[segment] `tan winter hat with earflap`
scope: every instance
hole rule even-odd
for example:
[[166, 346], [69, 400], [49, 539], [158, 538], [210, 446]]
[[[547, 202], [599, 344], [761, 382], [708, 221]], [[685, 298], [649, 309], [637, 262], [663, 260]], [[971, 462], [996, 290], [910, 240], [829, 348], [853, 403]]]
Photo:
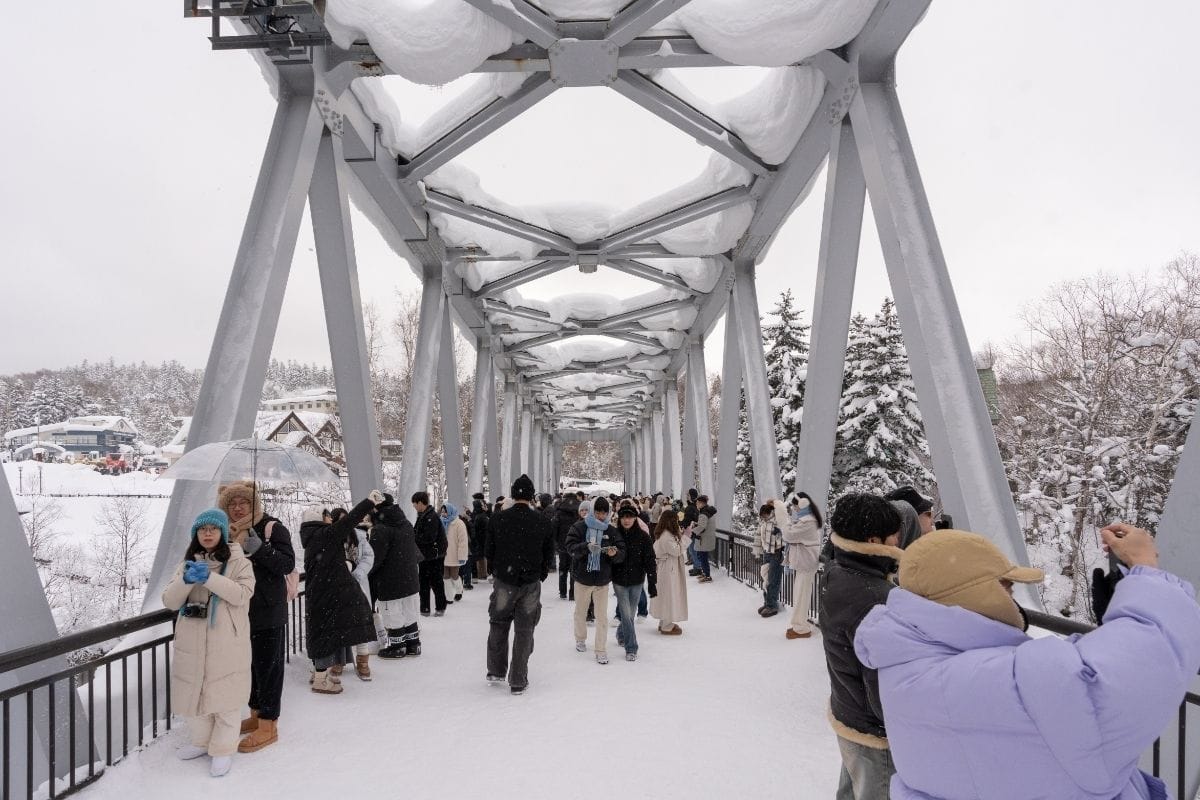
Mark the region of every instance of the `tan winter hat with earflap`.
[[1022, 630], [1026, 625], [1013, 599], [1000, 583], [1001, 578], [1016, 583], [1039, 583], [1045, 578], [1042, 570], [1012, 564], [990, 540], [978, 534], [954, 530], [938, 530], [925, 535], [908, 546], [900, 560], [898, 577], [901, 588], [946, 606], [958, 606]]

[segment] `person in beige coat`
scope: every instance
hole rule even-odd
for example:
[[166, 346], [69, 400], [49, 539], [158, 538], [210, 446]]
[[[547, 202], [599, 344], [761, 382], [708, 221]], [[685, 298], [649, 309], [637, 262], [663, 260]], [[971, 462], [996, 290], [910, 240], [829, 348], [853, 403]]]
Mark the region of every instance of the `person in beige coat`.
[[444, 568], [443, 579], [446, 597], [453, 602], [461, 601], [464, 589], [461, 570], [466, 564], [469, 557], [469, 538], [466, 523], [459, 515], [457, 507], [447, 501], [439, 508], [439, 516], [446, 531], [447, 543], [447, 551], [443, 562]]
[[688, 620], [687, 591], [687, 580], [685, 556], [690, 536], [680, 531], [678, 514], [666, 513], [661, 515], [653, 534], [653, 544], [657, 573], [657, 596], [650, 598], [649, 613], [659, 621], [659, 632], [665, 635], [682, 635], [683, 629], [676, 623]]
[[786, 546], [786, 565], [795, 572], [793, 588], [792, 613], [785, 635], [788, 640], [812, 637], [812, 629], [808, 619], [810, 602], [819, 561], [823, 522], [819, 509], [806, 493], [798, 492], [790, 497], [786, 506], [787, 521], [783, 529], [783, 539]]
[[256, 584], [252, 566], [237, 543], [229, 543], [229, 523], [225, 512], [211, 508], [198, 516], [191, 528], [191, 540], [184, 559], [162, 593], [163, 605], [179, 614], [175, 630], [171, 677], [171, 699], [173, 712], [189, 718], [190, 743], [176, 750], [180, 760], [191, 760], [206, 754], [212, 757], [210, 774], [217, 778], [229, 772], [240, 734], [241, 713], [250, 690], [251, 668], [249, 605]]

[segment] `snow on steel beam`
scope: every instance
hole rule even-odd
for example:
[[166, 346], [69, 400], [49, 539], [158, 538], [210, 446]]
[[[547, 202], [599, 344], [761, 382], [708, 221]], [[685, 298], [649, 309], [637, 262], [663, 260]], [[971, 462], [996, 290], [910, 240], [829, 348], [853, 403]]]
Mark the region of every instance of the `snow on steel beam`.
[[668, 250], [662, 245], [653, 243], [644, 243], [632, 245], [607, 250], [604, 255], [606, 259], [639, 259], [643, 258], [664, 259], [688, 259], [696, 257], [690, 255], [675, 253]]
[[566, 261], [544, 260], [530, 266], [483, 285], [475, 294], [476, 297], [493, 297], [508, 290], [567, 268], [570, 264]]
[[508, 0], [498, 3], [493, 0], [464, 0], [470, 5], [498, 21], [529, 40], [544, 47], [549, 47], [561, 37], [557, 23], [549, 16], [526, 0]]
[[687, 285], [685, 281], [677, 276], [666, 273], [651, 266], [637, 261], [622, 259], [608, 259], [605, 264], [611, 269], [641, 278], [674, 289], [686, 292], [694, 297], [704, 294], [703, 293]]
[[688, 204], [618, 232], [601, 241], [601, 250], [606, 251], [649, 238], [661, 232], [673, 229], [742, 203], [750, 197], [750, 190], [746, 187], [741, 186], [730, 188]]
[[749, 150], [738, 136], [714, 120], [646, 77], [632, 70], [621, 70], [612, 88], [620, 94], [720, 154], [757, 175], [764, 175], [773, 171]]
[[418, 205], [400, 183], [394, 160], [383, 147], [377, 146], [377, 135], [374, 123], [369, 118], [352, 92], [344, 92], [338, 103], [338, 111], [342, 119], [343, 158], [361, 187], [368, 194], [402, 239], [414, 239], [425, 235], [427, 216], [418, 210]]
[[449, 214], [551, 248], [564, 251], [573, 252], [576, 247], [574, 242], [562, 235], [484, 207], [472, 205], [446, 194], [432, 190], [427, 190], [425, 204], [427, 210]]
[[510, 354], [526, 352], [530, 348], [539, 346], [551, 343], [573, 335], [572, 331], [556, 331], [549, 333], [532, 337], [505, 348], [505, 354]]
[[[770, 244], [822, 166], [829, 152], [833, 127], [837, 125], [849, 110], [850, 103], [858, 91], [858, 80], [852, 72], [840, 83], [828, 81], [820, 105], [788, 158], [767, 186], [765, 192], [756, 205], [751, 222], [742, 240], [734, 252], [734, 260], [758, 262], [765, 253]], [[755, 188], [765, 179], [760, 178]]]
[[[712, 291], [701, 301], [696, 318], [688, 332], [689, 337], [698, 337], [701, 342], [705, 339], [725, 310], [733, 280], [733, 264], [727, 257], [720, 257], [722, 265], [722, 272]], [[687, 361], [687, 348], [680, 348], [673, 354], [672, 359], [665, 371], [668, 375], [676, 375], [684, 368]]]
[[599, 321], [597, 327], [601, 330], [614, 329], [631, 322], [635, 322], [647, 318], [670, 312], [677, 309], [693, 307], [694, 303], [692, 299], [682, 299], [662, 302], [608, 317]]
[[400, 173], [403, 180], [414, 181], [422, 179], [551, 94], [557, 88], [545, 74], [530, 77], [513, 95], [496, 99], [480, 111], [471, 116], [410, 160], [407, 164], [401, 164]]
[[887, 80], [893, 71], [896, 54], [915, 26], [925, 14], [932, 0], [889, 0], [878, 5], [860, 33], [846, 48], [850, 62], [857, 61], [861, 83], [874, 83]]
[[726, 66], [734, 66], [728, 62], [708, 52], [691, 37], [681, 36], [670, 36], [638, 39], [621, 48], [618, 58], [618, 70], [645, 70], [675, 68], [696, 68]]
[[608, 24], [606, 39], [620, 46], [627, 45], [662, 21], [668, 16], [687, 4], [690, 0], [635, 0], [619, 12]]
[[654, 348], [659, 352], [664, 352], [666, 349], [659, 340], [634, 333], [609, 329], [602, 331], [598, 330], [585, 332], [595, 335], [604, 335], [644, 347], [650, 347]]
[[555, 324], [548, 312], [521, 306], [512, 306], [502, 301], [489, 298], [485, 298], [481, 301], [484, 313], [499, 313], [545, 324]]

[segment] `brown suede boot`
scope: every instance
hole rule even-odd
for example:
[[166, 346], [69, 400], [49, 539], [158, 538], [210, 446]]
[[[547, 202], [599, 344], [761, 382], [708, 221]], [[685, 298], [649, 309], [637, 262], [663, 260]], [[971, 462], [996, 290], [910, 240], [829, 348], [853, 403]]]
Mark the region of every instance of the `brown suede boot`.
[[259, 714], [258, 710], [250, 709], [250, 716], [241, 722], [240, 731], [240, 735], [245, 735], [253, 732], [258, 728], [260, 723], [259, 718]]
[[356, 655], [355, 660], [355, 668], [357, 676], [363, 681], [369, 681], [373, 679], [369, 665], [369, 655]]
[[261, 719], [259, 723], [257, 729], [241, 740], [238, 747], [238, 753], [253, 753], [276, 742], [278, 738], [277, 721]]

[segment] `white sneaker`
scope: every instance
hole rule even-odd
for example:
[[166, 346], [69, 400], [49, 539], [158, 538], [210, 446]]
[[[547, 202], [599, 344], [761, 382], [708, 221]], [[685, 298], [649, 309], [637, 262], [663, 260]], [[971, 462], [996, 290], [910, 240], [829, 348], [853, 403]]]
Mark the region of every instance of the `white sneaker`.
[[176, 751], [177, 758], [184, 761], [196, 759], [207, 754], [207, 748], [191, 744], [187, 744], [178, 748]]
[[637, 652], [629, 652], [625, 654], [625, 659], [630, 662], [636, 661], [637, 657]]
[[224, 776], [230, 771], [232, 764], [232, 756], [220, 756], [212, 758], [212, 763], [210, 769], [210, 775], [215, 778]]
[[586, 643], [582, 641], [577, 641], [575, 645], [576, 651], [581, 653], [586, 651]]
[[596, 661], [598, 664], [605, 665], [609, 663], [608, 657], [606, 653], [596, 653]]

